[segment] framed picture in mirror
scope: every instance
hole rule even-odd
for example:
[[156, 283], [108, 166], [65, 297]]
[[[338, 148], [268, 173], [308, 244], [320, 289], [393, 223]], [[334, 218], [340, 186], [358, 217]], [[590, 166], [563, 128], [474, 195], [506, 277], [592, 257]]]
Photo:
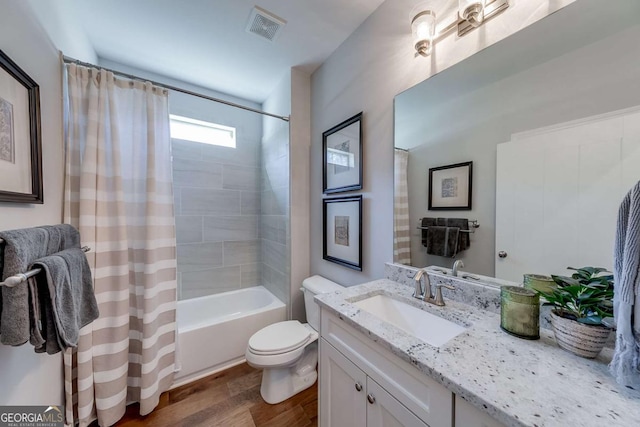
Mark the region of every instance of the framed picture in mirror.
[[429, 193], [428, 210], [471, 210], [472, 206], [472, 172], [473, 162], [467, 162], [432, 168], [429, 169]]
[[39, 204], [43, 204], [43, 192], [40, 121], [39, 86], [15, 63], [5, 53], [0, 50], [0, 177], [0, 202], [5, 202]]
[[361, 112], [323, 133], [323, 193], [327, 194], [351, 191], [362, 189], [363, 174], [362, 169], [362, 146], [363, 142], [362, 123], [362, 112]]
[[355, 270], [362, 271], [362, 195], [323, 199], [323, 259]]

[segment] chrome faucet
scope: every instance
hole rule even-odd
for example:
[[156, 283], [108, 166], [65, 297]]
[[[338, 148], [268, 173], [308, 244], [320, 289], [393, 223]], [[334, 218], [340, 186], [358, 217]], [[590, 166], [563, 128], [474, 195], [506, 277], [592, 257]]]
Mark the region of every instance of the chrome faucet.
[[452, 270], [452, 274], [455, 278], [456, 277], [458, 276], [458, 269], [464, 267], [464, 264], [462, 260], [456, 260], [453, 265]]
[[[452, 290], [456, 289], [452, 286], [440, 283], [435, 285], [436, 292], [434, 297], [429, 277], [424, 270], [420, 270], [412, 277], [415, 282], [415, 287], [413, 295], [414, 298], [421, 299], [425, 302], [440, 306], [444, 306], [445, 304], [442, 293], [442, 287]], [[422, 280], [424, 277], [424, 287]]]

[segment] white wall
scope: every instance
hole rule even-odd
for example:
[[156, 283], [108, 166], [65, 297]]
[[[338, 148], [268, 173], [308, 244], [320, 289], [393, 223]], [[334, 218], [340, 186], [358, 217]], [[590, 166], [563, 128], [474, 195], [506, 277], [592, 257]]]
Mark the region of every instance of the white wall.
[[[59, 223], [62, 219], [63, 175], [62, 103], [61, 71], [57, 49], [50, 41], [25, 3], [12, 0], [0, 0], [0, 49], [6, 54], [40, 85], [40, 91], [44, 185], [44, 205], [25, 205], [0, 203], [0, 229], [9, 229]], [[62, 358], [60, 354], [53, 356], [35, 354], [32, 346], [28, 345], [15, 348], [0, 345], [0, 405], [24, 404], [29, 405], [59, 405], [63, 402]]]
[[[573, 2], [573, 0], [513, 0], [510, 8], [478, 29], [459, 40], [455, 34], [440, 40], [435, 47], [435, 52], [428, 58], [415, 58], [410, 29], [410, 22], [418, 0], [387, 0], [336, 50], [312, 76], [312, 130], [310, 194], [311, 200], [311, 273], [320, 274], [342, 284], [353, 285], [384, 276], [384, 262], [392, 261], [393, 249], [393, 100], [394, 96], [419, 82]], [[361, 111], [364, 111], [363, 124], [364, 137], [363, 230], [363, 272], [357, 272], [322, 260], [322, 132]]]
[[98, 58], [94, 49], [87, 35], [83, 30], [82, 23], [77, 13], [77, 7], [72, 0], [56, 0], [52, 1], [34, 0], [21, 0], [27, 3], [34, 16], [37, 20], [41, 29], [46, 32], [49, 38], [56, 47], [66, 55], [76, 59], [92, 63], [96, 63]]

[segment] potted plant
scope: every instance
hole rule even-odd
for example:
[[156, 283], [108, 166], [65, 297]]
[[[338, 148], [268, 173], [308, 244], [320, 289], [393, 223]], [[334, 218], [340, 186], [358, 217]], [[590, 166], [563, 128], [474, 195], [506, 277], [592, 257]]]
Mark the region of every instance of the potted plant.
[[551, 276], [558, 287], [549, 292], [539, 292], [554, 309], [551, 312], [551, 322], [558, 345], [562, 348], [582, 357], [595, 358], [607, 342], [611, 329], [603, 324], [603, 319], [613, 316], [613, 277], [605, 268], [591, 267], [575, 268], [567, 267], [575, 272], [571, 277], [559, 276]]

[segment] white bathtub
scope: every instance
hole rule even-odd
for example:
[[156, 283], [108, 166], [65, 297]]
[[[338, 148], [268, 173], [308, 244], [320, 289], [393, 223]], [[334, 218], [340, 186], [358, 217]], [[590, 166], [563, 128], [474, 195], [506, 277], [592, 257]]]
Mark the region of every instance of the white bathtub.
[[262, 286], [249, 288], [181, 301], [177, 302], [177, 323], [178, 335], [177, 366], [181, 369], [176, 373], [172, 388], [177, 387], [238, 364], [244, 362], [246, 349], [249, 338], [260, 329], [275, 322], [286, 320], [286, 305]]

